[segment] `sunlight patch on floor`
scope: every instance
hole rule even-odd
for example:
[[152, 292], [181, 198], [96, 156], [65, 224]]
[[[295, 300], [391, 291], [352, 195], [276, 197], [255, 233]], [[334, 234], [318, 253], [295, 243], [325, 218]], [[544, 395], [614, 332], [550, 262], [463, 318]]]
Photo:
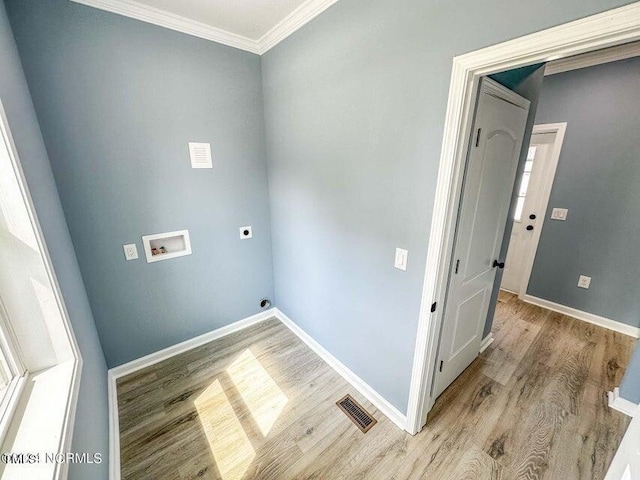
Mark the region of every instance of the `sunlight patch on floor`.
[[287, 403], [288, 399], [269, 374], [248, 348], [226, 369], [263, 435], [266, 437]]
[[219, 379], [215, 381], [195, 399], [194, 403], [201, 423], [217, 465], [223, 480], [241, 480], [255, 457], [255, 451], [241, 424], [236, 415], [232, 406], [221, 385]]

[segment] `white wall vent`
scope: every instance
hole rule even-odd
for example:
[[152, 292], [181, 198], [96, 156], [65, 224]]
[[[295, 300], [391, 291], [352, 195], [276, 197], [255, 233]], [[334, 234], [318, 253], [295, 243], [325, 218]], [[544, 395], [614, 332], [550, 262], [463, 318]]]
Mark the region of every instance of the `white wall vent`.
[[199, 143], [189, 142], [189, 149], [191, 161], [192, 168], [212, 168], [212, 163], [211, 148], [209, 143]]

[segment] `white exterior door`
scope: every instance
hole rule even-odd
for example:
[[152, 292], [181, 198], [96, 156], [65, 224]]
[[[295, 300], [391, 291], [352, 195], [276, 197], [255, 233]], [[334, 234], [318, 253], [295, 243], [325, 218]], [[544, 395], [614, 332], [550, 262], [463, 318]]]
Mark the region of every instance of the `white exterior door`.
[[544, 220], [566, 129], [566, 123], [535, 125], [522, 179], [518, 189], [519, 196], [514, 216], [514, 222], [507, 254], [501, 288], [523, 296], [527, 288]]
[[534, 233], [545, 212], [541, 210], [544, 181], [544, 173], [547, 169], [550, 161], [555, 135], [554, 133], [533, 134], [531, 141], [522, 179], [518, 189], [518, 197], [510, 240], [501, 287], [516, 294], [520, 292], [528, 259], [533, 242]]
[[499, 260], [498, 256], [505, 229], [530, 102], [487, 78], [482, 80], [474, 124], [474, 133], [466, 167], [453, 252], [453, 264], [450, 276], [441, 335], [434, 387], [434, 398], [440, 395], [471, 363], [478, 355]]

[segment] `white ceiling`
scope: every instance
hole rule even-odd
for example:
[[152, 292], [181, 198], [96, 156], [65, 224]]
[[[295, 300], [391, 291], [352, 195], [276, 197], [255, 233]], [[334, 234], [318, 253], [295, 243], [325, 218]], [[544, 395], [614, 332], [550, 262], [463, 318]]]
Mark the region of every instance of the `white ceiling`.
[[252, 39], [257, 41], [307, 0], [169, 0], [138, 0], [138, 3], [161, 9], [174, 14], [209, 25], [216, 28]]
[[252, 52], [262, 54], [338, 1], [339, 0], [71, 0], [86, 5], [143, 21]]

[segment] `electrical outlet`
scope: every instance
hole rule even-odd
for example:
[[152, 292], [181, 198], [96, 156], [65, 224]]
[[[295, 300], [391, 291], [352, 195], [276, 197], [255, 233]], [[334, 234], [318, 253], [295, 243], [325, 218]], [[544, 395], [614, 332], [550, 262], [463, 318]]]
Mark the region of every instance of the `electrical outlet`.
[[588, 289], [589, 289], [591, 281], [591, 277], [581, 275], [579, 278], [578, 284], [577, 286], [581, 288]]
[[551, 219], [555, 220], [566, 221], [568, 213], [568, 209], [558, 208], [554, 208], [551, 215]]
[[252, 227], [250, 226], [239, 227], [240, 237], [242, 239], [251, 239], [252, 237]]
[[138, 259], [138, 254], [136, 244], [126, 244], [128, 245], [123, 245], [124, 253], [125, 254], [125, 258], [127, 261], [132, 260]]

